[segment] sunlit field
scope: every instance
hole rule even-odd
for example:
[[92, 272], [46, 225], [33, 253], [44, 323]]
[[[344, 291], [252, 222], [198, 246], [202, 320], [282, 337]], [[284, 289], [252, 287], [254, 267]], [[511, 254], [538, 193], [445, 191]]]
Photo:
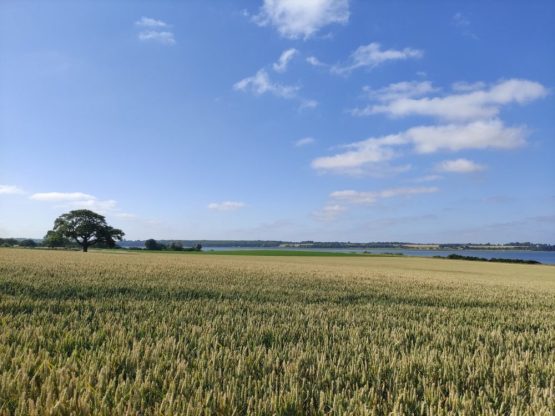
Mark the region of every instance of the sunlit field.
[[269, 257], [94, 251], [88, 253], [40, 250], [0, 249], [0, 415], [137, 415], [182, 415], [411, 414], [477, 414], [551, 415], [555, 408], [555, 267], [392, 257]]

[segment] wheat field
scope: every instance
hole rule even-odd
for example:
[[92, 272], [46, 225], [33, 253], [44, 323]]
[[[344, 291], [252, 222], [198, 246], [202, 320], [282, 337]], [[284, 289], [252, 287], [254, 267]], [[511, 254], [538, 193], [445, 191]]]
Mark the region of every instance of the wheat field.
[[374, 257], [261, 257], [95, 251], [88, 253], [38, 250], [0, 249], [0, 415], [380, 415], [397, 414], [430, 415], [456, 414], [475, 415], [555, 415], [555, 267], [454, 261], [425, 258]]

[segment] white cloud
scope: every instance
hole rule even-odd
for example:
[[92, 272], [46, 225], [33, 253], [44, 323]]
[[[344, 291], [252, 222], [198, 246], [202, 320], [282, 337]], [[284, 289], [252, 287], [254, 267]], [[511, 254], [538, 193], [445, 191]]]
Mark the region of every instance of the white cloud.
[[0, 185], [0, 195], [7, 195], [22, 194], [25, 192], [24, 191], [16, 186], [12, 185]]
[[290, 61], [299, 53], [297, 49], [291, 48], [286, 50], [280, 55], [280, 56], [277, 62], [273, 64], [273, 67], [274, 71], [281, 73], [285, 72]]
[[300, 147], [309, 145], [315, 143], [315, 139], [311, 137], [305, 137], [296, 141], [294, 144], [296, 147]]
[[28, 198], [37, 201], [58, 203], [57, 207], [71, 209], [87, 209], [104, 214], [108, 214], [122, 218], [135, 218], [135, 215], [121, 211], [118, 207], [117, 201], [113, 200], [100, 200], [95, 196], [86, 193], [78, 192], [47, 192], [43, 193], [34, 193]]
[[265, 93], [269, 93], [282, 98], [291, 98], [295, 97], [299, 87], [279, 84], [271, 81], [267, 73], [263, 68], [254, 75], [243, 79], [234, 84], [233, 88], [238, 91], [251, 92], [257, 95], [261, 95]]
[[163, 21], [143, 16], [143, 17], [135, 22], [135, 25], [142, 27], [154, 28], [158, 28], [169, 27], [169, 25]]
[[467, 159], [459, 158], [460, 159], [443, 161], [437, 166], [437, 170], [442, 172], [459, 173], [472, 173], [481, 171], [485, 169], [485, 167]]
[[308, 38], [314, 35], [323, 27], [334, 23], [344, 24], [348, 22], [349, 16], [349, 0], [265, 0], [259, 13], [253, 17], [253, 21], [261, 26], [265, 26], [270, 25], [275, 27], [282, 36], [289, 38]]
[[321, 209], [313, 212], [312, 215], [316, 220], [321, 221], [327, 222], [332, 221], [338, 217], [341, 214], [346, 211], [346, 207], [338, 204], [327, 204]]
[[407, 140], [413, 143], [416, 153], [432, 153], [440, 150], [457, 151], [465, 149], [484, 149], [488, 148], [507, 149], [519, 147], [525, 143], [525, 129], [516, 127], [505, 127], [502, 121], [495, 119], [493, 120], [481, 121], [481, 120], [462, 125], [454, 124], [435, 126], [425, 126], [415, 127], [408, 130], [404, 134]]
[[[524, 104], [547, 95], [547, 89], [539, 83], [527, 80], [511, 79], [499, 82], [488, 89], [475, 89], [465, 93], [453, 94], [440, 97], [434, 97], [412, 98], [407, 96], [391, 97], [383, 103], [368, 106], [364, 108], [353, 110], [353, 114], [358, 115], [386, 114], [395, 117], [416, 116], [428, 116], [446, 120], [461, 121], [492, 118], [498, 115], [501, 106], [513, 103]], [[459, 91], [463, 88], [478, 88], [480, 84], [459, 84], [453, 86]]]
[[89, 209], [95, 211], [102, 212], [100, 213], [105, 213], [116, 209], [118, 203], [114, 200], [99, 200], [95, 199], [81, 200], [73, 201], [69, 201], [67, 205], [69, 205], [75, 208], [85, 209]]
[[223, 202], [216, 202], [208, 204], [208, 208], [211, 210], [222, 211], [232, 211], [240, 209], [245, 207], [247, 205], [246, 204], [242, 202], [232, 201], [225, 201]]
[[395, 157], [397, 152], [391, 147], [403, 144], [405, 140], [402, 135], [391, 135], [379, 138], [372, 138], [362, 141], [353, 143], [346, 146], [350, 150], [331, 156], [321, 157], [313, 160], [311, 165], [315, 170], [357, 175], [361, 174], [369, 167], [373, 165], [378, 165]]
[[381, 199], [397, 197], [404, 197], [418, 194], [429, 193], [433, 193], [439, 190], [437, 187], [418, 187], [414, 188], [395, 188], [372, 192], [363, 192], [351, 190], [335, 191], [330, 194], [330, 198], [333, 200], [340, 201], [344, 203], [370, 205], [374, 204], [377, 200]]
[[408, 147], [414, 152], [422, 154], [440, 151], [457, 151], [465, 149], [484, 149], [488, 148], [507, 149], [515, 148], [525, 143], [525, 129], [515, 127], [505, 127], [501, 121], [495, 119], [486, 121], [477, 121], [465, 124], [454, 124], [434, 126], [421, 126], [412, 128], [400, 133], [376, 138], [371, 138], [344, 146], [349, 150], [330, 156], [321, 157], [312, 161], [311, 165], [314, 169], [325, 172], [356, 175], [384, 167], [383, 163], [391, 160], [400, 155], [398, 147]]
[[143, 31], [139, 33], [138, 38], [142, 41], [148, 41], [160, 43], [166, 45], [174, 45], [176, 42], [173, 32], [166, 31], [146, 30], [148, 31]]
[[60, 202], [77, 201], [87, 201], [96, 200], [96, 197], [89, 194], [78, 192], [71, 192], [67, 193], [59, 192], [47, 192], [45, 193], [36, 193], [31, 195], [29, 199], [40, 201]]
[[347, 74], [356, 69], [362, 67], [373, 68], [388, 61], [399, 60], [404, 60], [412, 58], [421, 58], [424, 53], [420, 50], [409, 48], [405, 48], [401, 50], [390, 49], [382, 50], [381, 45], [376, 42], [372, 42], [371, 44], [359, 46], [351, 55], [351, 62], [346, 65], [335, 65], [331, 67], [331, 72], [339, 74]]

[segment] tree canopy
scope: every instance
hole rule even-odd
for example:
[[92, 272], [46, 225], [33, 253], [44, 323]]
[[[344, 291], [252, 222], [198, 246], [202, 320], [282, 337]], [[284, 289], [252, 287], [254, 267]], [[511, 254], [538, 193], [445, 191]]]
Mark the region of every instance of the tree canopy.
[[146, 249], [149, 250], [161, 250], [166, 248], [165, 245], [159, 243], [154, 239], [147, 239], [144, 244]]
[[83, 249], [83, 252], [87, 252], [88, 248], [96, 244], [101, 244], [110, 247], [114, 247], [117, 239], [119, 242], [125, 234], [122, 230], [114, 228], [108, 225], [104, 216], [87, 209], [80, 209], [71, 211], [62, 215], [55, 220], [53, 229], [46, 234], [53, 240], [57, 242], [63, 239], [67, 239], [76, 243]]

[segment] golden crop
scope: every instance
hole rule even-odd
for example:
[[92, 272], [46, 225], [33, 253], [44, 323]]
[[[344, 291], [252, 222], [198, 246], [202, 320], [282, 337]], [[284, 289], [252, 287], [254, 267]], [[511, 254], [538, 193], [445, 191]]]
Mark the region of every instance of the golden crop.
[[0, 415], [238, 415], [245, 414], [268, 415], [324, 414], [345, 415], [422, 414], [482, 414], [551, 415], [555, 408], [555, 267], [390, 257], [244, 257], [157, 253], [72, 252], [0, 249]]

